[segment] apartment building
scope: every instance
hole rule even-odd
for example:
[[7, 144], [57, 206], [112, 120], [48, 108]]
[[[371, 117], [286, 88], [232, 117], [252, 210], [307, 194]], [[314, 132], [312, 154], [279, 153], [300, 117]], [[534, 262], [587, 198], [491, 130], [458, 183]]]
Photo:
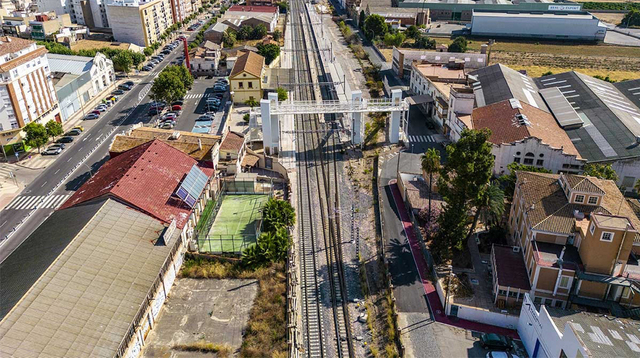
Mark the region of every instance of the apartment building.
[[20, 128], [31, 122], [44, 123], [52, 119], [61, 121], [59, 106], [53, 84], [50, 78], [50, 71], [45, 48], [37, 46], [35, 42], [28, 40], [5, 36], [0, 38], [0, 132]]
[[69, 14], [72, 22], [78, 24], [84, 25], [90, 28], [108, 28], [109, 24], [104, 0], [35, 0], [39, 11], [53, 11], [57, 14]]
[[[508, 224], [515, 245], [512, 249], [522, 260], [521, 270], [517, 270], [515, 265], [501, 265], [502, 258], [492, 251], [492, 260], [496, 268], [493, 274], [493, 291], [496, 304], [511, 307], [521, 305], [525, 293], [529, 294], [535, 303], [560, 308], [583, 307], [610, 312], [619, 317], [630, 317], [635, 315], [633, 308], [640, 306], [640, 268], [637, 255], [640, 251], [640, 239], [638, 232], [640, 221], [613, 181], [570, 174], [553, 174], [518, 172], [516, 186]], [[522, 276], [531, 288], [509, 286], [506, 277]]]
[[151, 0], [147, 1], [131, 0], [118, 0], [107, 5], [107, 11], [114, 37], [116, 41], [133, 43], [139, 46], [146, 47], [159, 40], [160, 36], [174, 23], [172, 12], [171, 0]]

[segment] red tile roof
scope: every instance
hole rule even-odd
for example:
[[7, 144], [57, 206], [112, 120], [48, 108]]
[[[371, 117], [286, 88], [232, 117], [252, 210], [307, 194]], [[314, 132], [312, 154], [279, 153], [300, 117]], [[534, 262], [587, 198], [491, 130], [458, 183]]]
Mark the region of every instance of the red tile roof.
[[246, 12], [269, 13], [277, 13], [278, 11], [278, 7], [272, 6], [251, 6], [233, 5], [226, 11], [239, 12]]
[[523, 257], [521, 252], [514, 252], [512, 247], [499, 245], [493, 245], [493, 251], [496, 266], [495, 268], [499, 285], [529, 291], [531, 288]]
[[[175, 218], [178, 228], [183, 228], [186, 223], [191, 212], [190, 208], [174, 195], [179, 185], [191, 168], [197, 161], [187, 155], [163, 142], [156, 139], [129, 150], [108, 161], [98, 170], [92, 178], [88, 181], [59, 208], [64, 209], [103, 196], [112, 196], [132, 206], [137, 209], [166, 223], [170, 223]], [[210, 168], [201, 168], [206, 175], [211, 176], [214, 171]]]
[[[489, 142], [499, 145], [505, 143], [511, 143], [523, 140], [530, 137], [535, 137], [553, 148], [562, 149], [564, 153], [579, 156], [579, 153], [565, 131], [561, 129], [552, 115], [519, 100], [519, 102], [522, 108], [513, 108], [508, 99], [504, 101], [474, 109], [471, 116], [473, 129], [489, 128], [492, 132]], [[529, 124], [527, 125], [521, 123], [517, 120], [516, 115], [524, 115], [528, 120]]]

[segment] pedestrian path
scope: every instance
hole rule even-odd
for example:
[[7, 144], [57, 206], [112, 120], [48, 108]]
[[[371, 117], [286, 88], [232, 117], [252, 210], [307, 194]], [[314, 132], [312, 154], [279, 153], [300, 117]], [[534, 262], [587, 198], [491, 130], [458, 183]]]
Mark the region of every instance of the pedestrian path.
[[210, 96], [210, 93], [195, 93], [191, 94], [187, 94], [185, 97], [185, 99], [192, 99], [207, 98]]
[[[54, 161], [56, 160], [58, 156], [50, 155], [52, 156], [44, 156], [35, 152], [28, 157], [19, 162], [19, 166], [32, 169], [44, 169]], [[47, 149], [44, 146], [42, 149], [43, 150]]]
[[18, 196], [5, 207], [5, 210], [30, 210], [43, 208], [56, 209], [70, 197], [70, 194], [63, 194], [59, 195], [22, 195]]
[[432, 135], [409, 135], [409, 141], [413, 143], [424, 142], [436, 142], [436, 138]]
[[0, 195], [9, 194], [13, 193], [21, 187], [15, 178], [14, 178], [17, 167], [13, 164], [3, 163], [0, 166]]
[[415, 235], [413, 225], [405, 206], [396, 180], [391, 180], [389, 184], [393, 197], [396, 209], [401, 221], [406, 235], [410, 245], [411, 252], [431, 310], [432, 316], [438, 322], [469, 330], [486, 333], [496, 333], [505, 335], [519, 339], [517, 332], [513, 330], [481, 323], [466, 320], [458, 318], [454, 320], [447, 316], [434, 285], [429, 279], [429, 267], [424, 256], [419, 242]]

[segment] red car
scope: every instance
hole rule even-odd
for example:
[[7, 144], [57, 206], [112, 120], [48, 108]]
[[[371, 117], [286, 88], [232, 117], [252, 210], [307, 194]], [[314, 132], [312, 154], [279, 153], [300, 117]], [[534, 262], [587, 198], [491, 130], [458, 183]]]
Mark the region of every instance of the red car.
[[182, 107], [179, 105], [173, 105], [172, 108], [173, 111], [178, 111], [182, 110]]
[[101, 113], [99, 110], [94, 110], [89, 113], [91, 113], [95, 114], [99, 116]]

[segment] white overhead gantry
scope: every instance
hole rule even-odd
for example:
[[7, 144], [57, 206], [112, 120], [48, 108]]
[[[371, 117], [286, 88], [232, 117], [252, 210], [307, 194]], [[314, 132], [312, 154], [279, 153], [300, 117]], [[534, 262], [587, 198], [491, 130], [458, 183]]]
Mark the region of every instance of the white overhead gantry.
[[351, 91], [351, 100], [345, 101], [334, 100], [314, 101], [286, 101], [278, 102], [276, 93], [268, 93], [268, 99], [262, 99], [260, 103], [263, 135], [263, 144], [266, 151], [272, 154], [280, 151], [280, 115], [311, 114], [348, 114], [351, 119], [351, 140], [354, 145], [362, 144], [364, 137], [364, 125], [361, 113], [374, 112], [391, 112], [390, 120], [389, 139], [391, 143], [398, 143], [400, 138], [401, 117], [406, 117], [409, 107], [408, 102], [402, 98], [402, 90], [396, 89], [391, 92], [393, 97], [384, 99], [363, 99], [361, 90]]

